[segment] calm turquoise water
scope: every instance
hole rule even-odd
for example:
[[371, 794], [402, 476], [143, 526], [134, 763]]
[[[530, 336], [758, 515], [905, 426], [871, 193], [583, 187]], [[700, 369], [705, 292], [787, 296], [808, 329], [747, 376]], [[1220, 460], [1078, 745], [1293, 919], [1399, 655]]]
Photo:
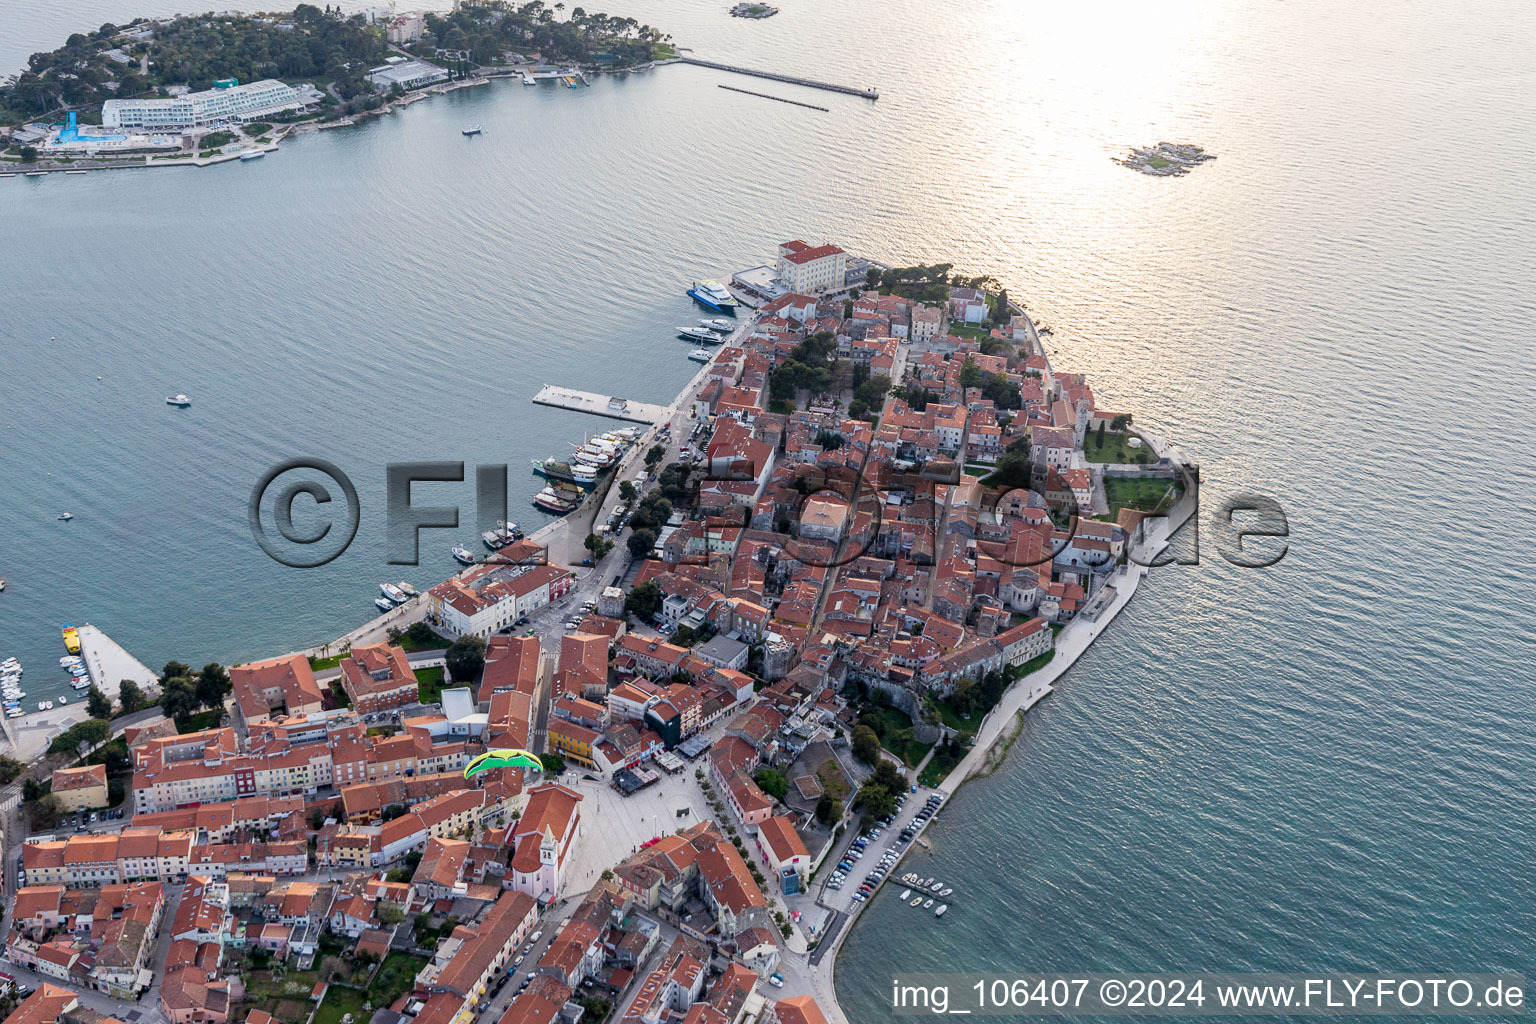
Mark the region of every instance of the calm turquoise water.
[[[965, 788], [936, 826], [922, 870], [958, 885], [964, 897], [937, 923], [881, 897], [849, 940], [837, 976], [854, 1021], [877, 1021], [892, 969], [1530, 969], [1532, 958], [1533, 621], [1531, 415], [1536, 264], [1536, 81], [1527, 58], [1536, 18], [1529, 6], [1116, 4], [798, 2], [762, 24], [726, 18], [723, 3], [664, 0], [631, 9], [705, 55], [881, 88], [879, 103], [807, 94], [827, 115], [726, 92], [716, 74], [679, 66], [578, 91], [498, 85], [433, 99], [365, 127], [311, 136], [249, 166], [2, 182], [0, 443], [0, 651], [49, 668], [60, 620], [93, 620], [148, 661], [250, 658], [327, 640], [367, 615], [379, 579], [429, 583], [449, 572], [450, 533], [428, 534], [419, 571], [383, 567], [382, 464], [398, 457], [512, 462], [516, 518], [537, 522], [520, 469], [590, 424], [527, 402], [546, 380], [668, 399], [691, 370], [669, 329], [691, 313], [679, 294], [690, 278], [761, 262], [782, 237], [807, 236], [894, 261], [945, 261], [1000, 277], [1055, 333], [1058, 366], [1090, 372], [1102, 404], [1133, 412], [1200, 460], [1212, 499], [1243, 489], [1275, 494], [1290, 512], [1292, 553], [1272, 571], [1238, 571], [1207, 550], [1204, 566], [1163, 571], [1026, 726], [1002, 773]], [[250, 485], [272, 460], [302, 453], [332, 458], [356, 479], [366, 508], [353, 549], [324, 570], [283, 570], [254, 549], [243, 516]], [[1183, 180], [1150, 180], [1109, 162], [1127, 144], [1198, 141], [1220, 157]], [[56, 39], [58, 14], [34, 12], [12, 31], [0, 67]], [[161, 404], [175, 390], [197, 399], [181, 414]], [[471, 512], [471, 484], [440, 490]]]

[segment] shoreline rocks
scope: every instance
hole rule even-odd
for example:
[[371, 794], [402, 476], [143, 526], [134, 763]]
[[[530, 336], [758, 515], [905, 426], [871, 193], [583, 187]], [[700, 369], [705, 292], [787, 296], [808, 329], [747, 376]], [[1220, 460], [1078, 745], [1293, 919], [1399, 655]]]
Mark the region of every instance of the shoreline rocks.
[[1214, 154], [1210, 154], [1197, 145], [1160, 142], [1154, 146], [1143, 148], [1132, 148], [1127, 156], [1112, 158], [1114, 162], [1152, 176], [1183, 176], [1199, 164], [1216, 158]]

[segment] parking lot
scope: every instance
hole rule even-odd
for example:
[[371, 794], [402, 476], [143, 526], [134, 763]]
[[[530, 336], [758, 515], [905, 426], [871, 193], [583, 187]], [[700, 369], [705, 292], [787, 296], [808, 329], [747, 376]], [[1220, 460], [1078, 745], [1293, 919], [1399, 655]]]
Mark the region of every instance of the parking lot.
[[821, 875], [825, 880], [810, 889], [822, 906], [834, 911], [855, 913], [880, 885], [899, 881], [900, 870], [891, 875], [943, 802], [937, 792], [920, 788], [917, 793], [902, 794], [899, 798], [896, 813], [884, 824], [852, 837], [836, 861], [823, 868]]

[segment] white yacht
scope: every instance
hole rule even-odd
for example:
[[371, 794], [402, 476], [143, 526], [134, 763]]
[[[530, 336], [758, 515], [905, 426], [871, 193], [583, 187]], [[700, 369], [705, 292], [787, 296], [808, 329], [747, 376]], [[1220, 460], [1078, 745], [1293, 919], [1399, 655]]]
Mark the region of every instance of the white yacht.
[[190, 399], [184, 393], [166, 397], [166, 403], [170, 405], [183, 408], [188, 407], [192, 404]]
[[711, 355], [707, 350], [701, 349], [695, 349], [688, 353], [688, 359], [702, 363], [707, 363], [711, 360]]

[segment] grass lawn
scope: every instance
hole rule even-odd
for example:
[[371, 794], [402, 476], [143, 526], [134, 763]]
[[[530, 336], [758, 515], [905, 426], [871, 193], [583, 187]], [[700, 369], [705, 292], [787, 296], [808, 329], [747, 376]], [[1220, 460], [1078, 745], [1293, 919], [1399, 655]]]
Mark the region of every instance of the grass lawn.
[[387, 1007], [414, 987], [415, 976], [426, 963], [426, 959], [402, 952], [396, 951], [388, 954], [370, 986], [368, 992], [375, 1008]]
[[313, 1024], [341, 1024], [343, 1017], [350, 1013], [355, 1024], [363, 1024], [371, 1014], [365, 1014], [363, 1006], [366, 998], [364, 991], [332, 983], [327, 990], [324, 998], [314, 1015]]
[[1084, 440], [1084, 452], [1088, 461], [1098, 463], [1133, 464], [1140, 458], [1147, 463], [1156, 462], [1156, 457], [1144, 443], [1137, 449], [1130, 448], [1127, 443], [1131, 435], [1123, 432], [1105, 431], [1101, 443], [1097, 429], [1088, 430]]
[[[873, 711], [881, 717], [885, 727], [884, 734], [881, 739], [882, 745], [910, 767], [915, 767], [926, 755], [932, 744], [921, 743], [911, 738], [912, 721], [908, 715], [895, 707], [887, 705], [872, 707]], [[902, 734], [904, 730], [906, 738], [903, 742]]]
[[972, 712], [969, 718], [962, 717], [960, 713], [947, 701], [938, 701], [937, 706], [944, 724], [949, 728], [959, 733], [973, 737], [981, 722], [982, 715]]
[[444, 668], [439, 666], [414, 670], [418, 683], [419, 701], [424, 704], [439, 702], [444, 680]]
[[342, 655], [338, 654], [327, 658], [310, 658], [310, 664], [312, 669], [317, 671], [337, 667], [342, 659]]
[[398, 643], [401, 648], [407, 652], [413, 652], [423, 650], [434, 650], [447, 648], [452, 642], [434, 633], [428, 641], [420, 644], [413, 642], [408, 635], [402, 635]]
[[919, 777], [919, 783], [924, 786], [931, 787], [938, 785], [959, 763], [964, 756], [963, 751], [958, 757], [950, 755], [948, 746], [941, 746], [934, 755]]
[[222, 709], [210, 709], [192, 715], [184, 732], [195, 732], [216, 727], [223, 715]]
[[973, 327], [950, 320], [948, 333], [958, 337], [973, 339], [979, 341], [989, 340], [991, 338], [990, 327]]
[[1111, 508], [1110, 517], [1114, 518], [1122, 507], [1148, 512], [1159, 511], [1172, 502], [1167, 498], [1173, 485], [1173, 481], [1149, 478], [1130, 478], [1124, 479], [1105, 477], [1106, 496]]

